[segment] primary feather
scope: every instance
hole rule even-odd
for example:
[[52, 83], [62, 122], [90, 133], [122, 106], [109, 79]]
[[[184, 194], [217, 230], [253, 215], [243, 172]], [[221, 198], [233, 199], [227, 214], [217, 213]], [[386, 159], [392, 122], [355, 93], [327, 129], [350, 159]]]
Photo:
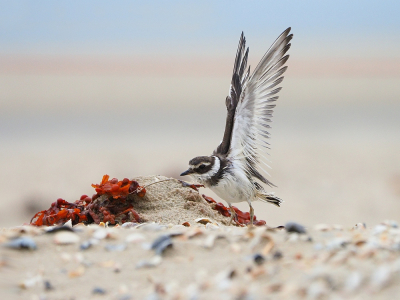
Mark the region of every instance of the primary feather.
[[271, 186], [274, 185], [262, 175], [261, 171], [267, 172], [260, 165], [268, 166], [266, 158], [261, 153], [261, 147], [269, 148], [268, 137], [269, 139], [269, 123], [272, 117], [273, 109], [275, 106], [274, 102], [278, 99], [277, 95], [281, 89], [278, 85], [284, 80], [282, 74], [287, 70], [285, 64], [289, 57], [286, 53], [289, 49], [291, 44], [292, 34], [289, 35], [290, 27], [280, 35], [263, 57], [251, 75], [249, 77], [250, 67], [246, 73], [244, 72], [247, 66], [248, 48], [245, 52], [245, 40], [243, 32], [240, 39], [235, 61], [229, 95], [226, 100], [228, 112], [227, 121], [223, 141], [214, 152], [214, 154], [226, 154], [235, 169], [240, 169], [244, 172], [250, 180], [258, 180]]

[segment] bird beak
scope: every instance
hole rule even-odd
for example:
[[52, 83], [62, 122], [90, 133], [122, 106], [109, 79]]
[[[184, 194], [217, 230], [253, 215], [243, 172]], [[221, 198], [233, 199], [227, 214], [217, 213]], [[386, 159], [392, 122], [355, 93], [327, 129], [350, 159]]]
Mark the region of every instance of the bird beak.
[[193, 173], [193, 170], [191, 169], [189, 169], [180, 174], [180, 176], [183, 176], [188, 175]]

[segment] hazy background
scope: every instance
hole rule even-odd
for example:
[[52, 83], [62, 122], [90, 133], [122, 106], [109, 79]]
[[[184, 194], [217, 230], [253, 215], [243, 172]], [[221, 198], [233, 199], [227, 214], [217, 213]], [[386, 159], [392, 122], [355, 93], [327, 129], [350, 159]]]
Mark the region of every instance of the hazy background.
[[[104, 173], [120, 179], [140, 175], [161, 174], [178, 178], [193, 156], [210, 154], [222, 138], [226, 111], [224, 101], [228, 91], [234, 58], [240, 33], [244, 30], [250, 49], [250, 63], [253, 68], [278, 35], [290, 25], [294, 36], [288, 68], [273, 119], [270, 180], [280, 187], [272, 190], [286, 201], [281, 208], [259, 203], [254, 206], [256, 214], [272, 226], [292, 220], [311, 225], [318, 223], [339, 223], [349, 226], [365, 221], [369, 226], [385, 219], [400, 219], [400, 5], [398, 1], [247, 1], [38, 1], [0, 1], [0, 226], [14, 226], [28, 221], [36, 211], [45, 209], [59, 197], [73, 202], [83, 194], [93, 194], [90, 183], [99, 183]], [[246, 211], [249, 207], [244, 203], [238, 206]], [[209, 190], [201, 190], [206, 194], [213, 195]]]

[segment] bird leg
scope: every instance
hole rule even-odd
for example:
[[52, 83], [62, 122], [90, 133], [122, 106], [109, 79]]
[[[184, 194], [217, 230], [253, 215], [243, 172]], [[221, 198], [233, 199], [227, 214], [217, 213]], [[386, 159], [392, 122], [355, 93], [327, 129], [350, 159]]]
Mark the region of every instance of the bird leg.
[[229, 226], [232, 225], [233, 218], [235, 218], [235, 222], [236, 220], [236, 213], [231, 204], [228, 202], [231, 214], [230, 220], [229, 222]]
[[254, 210], [251, 204], [249, 204], [250, 208], [250, 222], [251, 226], [253, 226], [254, 212]]

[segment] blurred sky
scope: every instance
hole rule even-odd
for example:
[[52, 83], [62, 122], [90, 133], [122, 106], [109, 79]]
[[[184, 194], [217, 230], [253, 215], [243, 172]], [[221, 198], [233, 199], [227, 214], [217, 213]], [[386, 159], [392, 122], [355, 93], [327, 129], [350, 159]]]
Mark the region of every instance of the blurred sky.
[[296, 40], [296, 48], [302, 56], [332, 56], [336, 57], [347, 56], [354, 57], [399, 58], [400, 3], [396, 1], [254, 1], [247, 2], [233, 1], [41, 1], [1, 1], [0, 20], [0, 39], [1, 53], [44, 54], [162, 54], [179, 54], [180, 52], [211, 55], [224, 54], [226, 50], [232, 52], [231, 46], [243, 30], [251, 41], [268, 41], [289, 26], [295, 28]]
[[[275, 191], [286, 200], [284, 208], [277, 211], [260, 203], [256, 208], [264, 218], [271, 218], [276, 223], [293, 219], [311, 223], [323, 220], [350, 222], [356, 217], [374, 221], [400, 209], [400, 195], [396, 186], [400, 185], [400, 133], [400, 1], [92, 1], [17, 1], [0, 1], [0, 167], [0, 187], [3, 197], [0, 204], [0, 224], [25, 220], [32, 210], [23, 217], [12, 217], [1, 209], [11, 203], [39, 203], [42, 210], [60, 196], [72, 201], [84, 193], [91, 194], [90, 184], [99, 181], [104, 173], [120, 178], [149, 174], [164, 174], [177, 177], [186, 167], [190, 158], [211, 153], [222, 137], [225, 115], [224, 99], [227, 95], [235, 53], [241, 30], [245, 33], [250, 50], [249, 61], [253, 69], [263, 54], [282, 31], [291, 25], [294, 36], [281, 96], [274, 114], [271, 157], [273, 169], [271, 181], [281, 187]], [[346, 204], [347, 215], [331, 210]], [[390, 204], [380, 206], [381, 196]], [[310, 211], [319, 211], [318, 215], [306, 216]], [[367, 207], [360, 211], [359, 202]]]

